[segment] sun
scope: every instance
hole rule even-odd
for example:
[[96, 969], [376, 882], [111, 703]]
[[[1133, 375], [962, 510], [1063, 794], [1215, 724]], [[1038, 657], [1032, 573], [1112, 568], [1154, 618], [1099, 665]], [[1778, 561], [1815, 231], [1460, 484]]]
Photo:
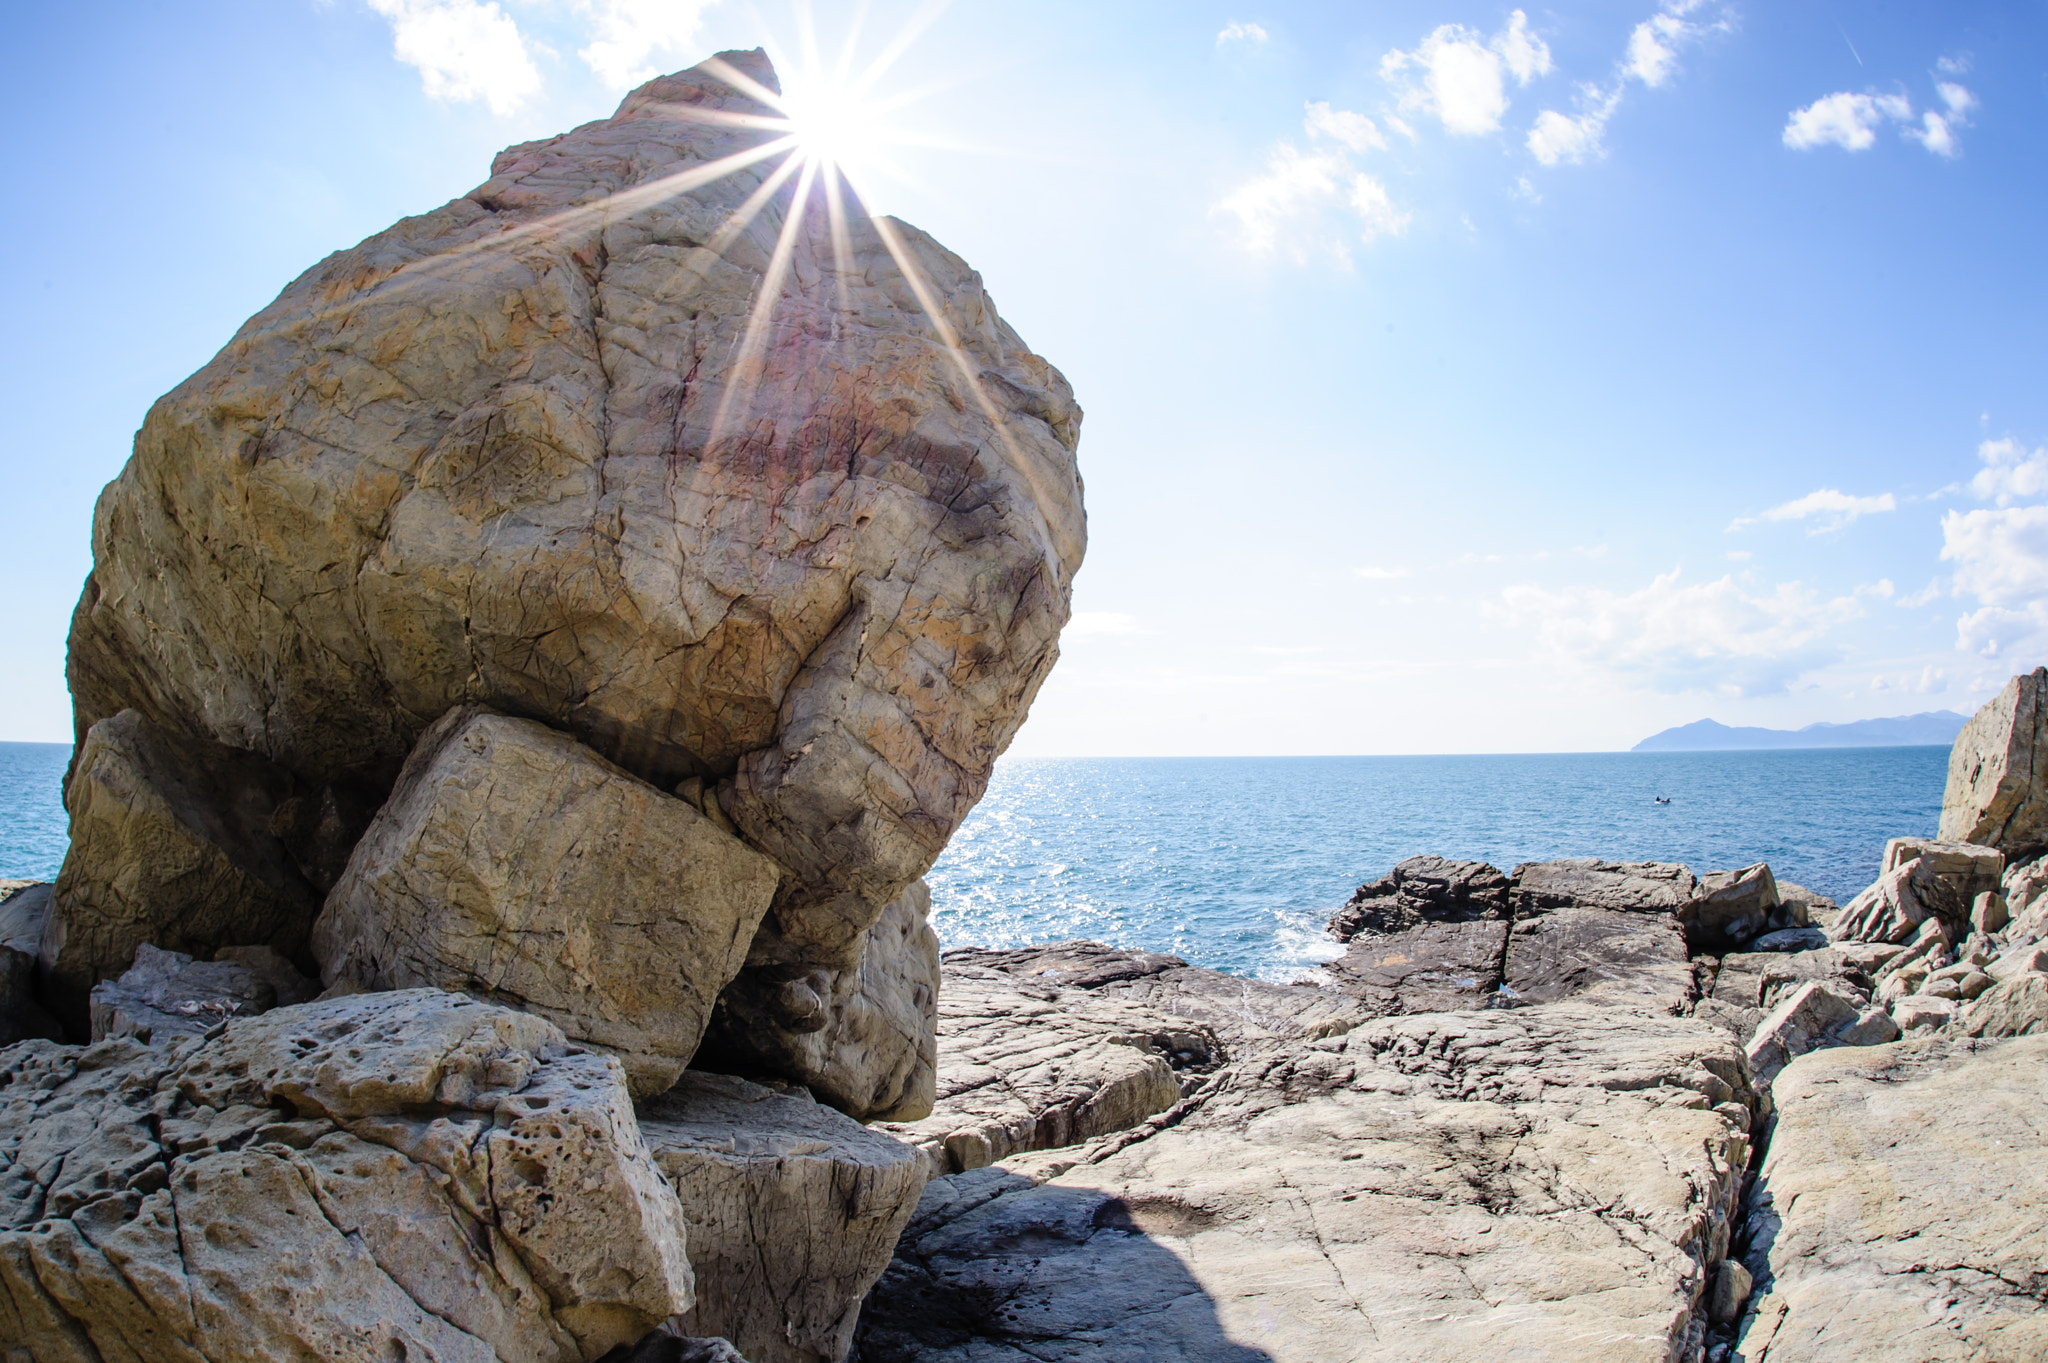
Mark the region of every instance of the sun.
[[874, 104], [843, 83], [815, 84], [799, 79], [782, 99], [797, 154], [820, 165], [838, 167], [857, 176], [871, 168], [870, 159], [877, 149], [895, 139]]

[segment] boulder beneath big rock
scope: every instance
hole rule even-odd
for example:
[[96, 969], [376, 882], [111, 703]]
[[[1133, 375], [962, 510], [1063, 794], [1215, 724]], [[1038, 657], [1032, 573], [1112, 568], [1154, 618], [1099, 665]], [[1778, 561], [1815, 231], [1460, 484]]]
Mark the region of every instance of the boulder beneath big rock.
[[259, 1015], [281, 1004], [307, 1003], [318, 991], [269, 948], [242, 948], [215, 961], [201, 962], [183, 953], [162, 951], [146, 944], [137, 948], [134, 965], [117, 980], [96, 985], [90, 998], [92, 1041], [131, 1036], [146, 1043], [164, 1042], [180, 1036], [202, 1037], [218, 1030], [231, 1017]]
[[291, 781], [275, 767], [245, 752], [170, 731], [128, 708], [99, 721], [83, 734], [66, 791], [72, 841], [55, 887], [38, 955], [47, 978], [45, 995], [67, 1028], [82, 1038], [88, 1031], [88, 995], [95, 984], [125, 972], [144, 943], [204, 958], [226, 945], [267, 944], [293, 960], [304, 961], [320, 897], [271, 828], [277, 807], [291, 795]]
[[2011, 853], [2048, 844], [2048, 668], [2039, 668], [2014, 678], [1965, 725], [1952, 747], [1937, 836], [1943, 841], [1986, 845]]
[[689, 1071], [673, 1089], [639, 1106], [640, 1129], [657, 1163], [671, 1181], [689, 1224], [689, 1253], [696, 1280], [697, 1304], [673, 1323], [680, 1334], [727, 1338], [754, 1363], [839, 1363], [851, 1346], [861, 1303], [886, 1266], [927, 1179], [927, 1162], [916, 1149], [817, 1102], [801, 1087], [776, 1090], [728, 1076]]
[[[479, 704], [560, 730], [661, 791], [693, 778], [784, 879], [751, 952], [754, 966], [857, 969], [868, 926], [927, 870], [978, 798], [1055, 659], [1086, 537], [1076, 450], [1081, 417], [1068, 384], [999, 317], [977, 273], [926, 235], [794, 171], [765, 56], [738, 52], [633, 90], [612, 117], [508, 149], [472, 192], [328, 257], [286, 288], [206, 366], [154, 405], [94, 515], [94, 566], [72, 621], [68, 670], [80, 738], [121, 713], [243, 753], [304, 804], [272, 812], [331, 864], [330, 791], [388, 791], [424, 729], [456, 706]], [[78, 996], [144, 941], [199, 952], [160, 926], [187, 902], [239, 913], [248, 893], [185, 896], [168, 888], [138, 904], [93, 907], [114, 926], [68, 976]], [[96, 803], [74, 803], [73, 881], [111, 887], [139, 857]], [[237, 942], [303, 940], [311, 905], [287, 898]], [[220, 799], [178, 813], [226, 815]]]
[[78, 1049], [36, 1040], [0, 1052], [0, 1339], [29, 1342], [29, 1358], [268, 1363], [279, 1358], [426, 1358], [473, 1363], [580, 1363], [635, 1340], [694, 1301], [683, 1213], [641, 1138], [618, 1061], [571, 1045], [549, 1021], [458, 996], [425, 990], [339, 998], [230, 1021], [219, 1035], [148, 1046], [124, 1037]]
[[819, 1098], [860, 1120], [914, 1121], [930, 1114], [937, 1092], [937, 1023], [941, 965], [938, 939], [929, 924], [930, 890], [919, 880], [887, 908], [868, 932], [858, 966], [834, 971], [768, 967], [742, 972], [719, 999], [697, 1063], [700, 1067], [772, 1074], [807, 1085]]
[[2048, 1062], [2048, 1036], [1989, 1043], [1936, 1039], [1817, 1051], [1792, 1061], [1773, 1081], [1778, 1126], [1748, 1202], [1745, 1263], [1758, 1284], [1734, 1354], [1753, 1363], [1935, 1363], [2048, 1358], [2048, 1309], [2042, 1301], [2042, 1264], [2048, 1261], [2048, 1150], [2040, 1118], [2040, 1077]]
[[717, 827], [690, 804], [644, 783], [571, 738], [534, 722], [459, 706], [428, 729], [332, 891], [314, 931], [314, 948], [329, 986], [356, 989], [446, 988], [496, 999], [549, 1018], [571, 1037], [618, 1053], [638, 1095], [658, 1092], [674, 1082], [698, 1047], [719, 992], [738, 972], [779, 881], [776, 864]]

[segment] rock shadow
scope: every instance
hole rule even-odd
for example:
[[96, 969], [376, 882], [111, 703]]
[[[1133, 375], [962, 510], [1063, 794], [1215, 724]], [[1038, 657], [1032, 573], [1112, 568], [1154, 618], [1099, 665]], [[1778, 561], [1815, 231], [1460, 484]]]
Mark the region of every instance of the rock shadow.
[[[995, 1167], [935, 1183], [864, 1308], [851, 1363], [1053, 1363], [1272, 1363], [1271, 1354], [1228, 1337], [1213, 1301], [1173, 1247], [1214, 1224], [1215, 1215], [1194, 1203], [1163, 1197], [1125, 1199], [1108, 1190], [1066, 1185], [1034, 1186]], [[996, 1194], [947, 1219], [948, 1211], [996, 1189]]]

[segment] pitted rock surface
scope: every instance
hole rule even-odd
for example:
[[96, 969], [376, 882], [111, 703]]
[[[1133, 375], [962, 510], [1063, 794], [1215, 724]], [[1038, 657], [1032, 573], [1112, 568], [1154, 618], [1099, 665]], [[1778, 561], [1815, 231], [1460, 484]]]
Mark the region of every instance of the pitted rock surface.
[[2040, 1076], [2048, 1062], [2048, 1036], [2001, 1041], [1911, 1040], [1880, 1046], [1815, 1051], [1792, 1061], [1773, 1081], [1778, 1124], [1749, 1203], [1747, 1266], [1759, 1284], [1736, 1349], [1748, 1363], [1832, 1363], [1847, 1358], [1883, 1363], [2037, 1359], [2048, 1355], [2048, 1145], [2042, 1133]]
[[[1001, 320], [974, 270], [917, 229], [849, 205], [841, 220], [778, 173], [768, 109], [709, 66], [648, 82], [608, 118], [503, 152], [484, 185], [321, 261], [246, 324], [213, 361], [155, 404], [94, 516], [94, 567], [73, 620], [68, 671], [80, 733], [130, 707], [155, 724], [254, 754], [291, 777], [294, 795], [356, 781], [386, 791], [422, 730], [456, 704], [482, 704], [563, 730], [662, 790], [701, 777], [748, 841], [789, 872], [755, 962], [852, 967], [865, 929], [935, 858], [975, 802], [1053, 662], [1086, 536], [1075, 450], [1081, 417], [1066, 381]], [[724, 57], [751, 81], [776, 81], [759, 52]]]
[[0, 1339], [26, 1342], [35, 1361], [119, 1358], [151, 1363], [261, 1363], [297, 1357], [584, 1361], [637, 1338], [693, 1300], [682, 1213], [640, 1137], [617, 1061], [569, 1046], [547, 1021], [437, 991], [410, 991], [313, 1003], [227, 1023], [219, 1035], [147, 1046], [123, 1037], [79, 1049], [36, 1040], [0, 1052]]
[[1347, 1359], [1450, 1360], [1503, 1356], [1662, 1360], [1694, 1354], [1704, 1329], [1703, 1294], [1726, 1248], [1745, 1161], [1752, 1104], [1739, 1051], [1711, 1026], [1565, 1003], [1541, 1008], [1383, 1019], [1350, 1033], [1226, 1068], [1141, 1139], [1114, 1136], [1046, 1182], [991, 1168], [934, 1181], [863, 1317], [859, 1350], [868, 1363], [1173, 1358], [1278, 1363]]
[[673, 1089], [639, 1106], [641, 1131], [656, 1161], [670, 1179], [689, 1223], [690, 1257], [696, 1278], [697, 1304], [673, 1324], [684, 1334], [727, 1338], [753, 1363], [838, 1363], [849, 1350], [862, 1301], [885, 1267], [926, 1182], [927, 1162], [916, 1149], [818, 1103], [800, 1087], [778, 1092], [740, 1079], [689, 1071]]

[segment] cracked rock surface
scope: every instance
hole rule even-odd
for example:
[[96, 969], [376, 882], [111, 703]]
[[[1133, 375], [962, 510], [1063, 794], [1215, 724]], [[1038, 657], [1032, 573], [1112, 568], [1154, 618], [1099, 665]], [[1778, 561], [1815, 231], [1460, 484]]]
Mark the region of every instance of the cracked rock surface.
[[[1086, 536], [1075, 450], [1082, 416], [1066, 381], [1001, 319], [975, 271], [924, 233], [851, 204], [838, 220], [757, 149], [778, 137], [744, 83], [777, 81], [759, 52], [724, 54], [740, 85], [708, 65], [648, 82], [606, 119], [504, 151], [474, 191], [326, 258], [247, 322], [215, 359], [155, 404], [94, 515], [94, 566], [73, 619], [67, 669], [80, 734], [130, 708], [164, 731], [224, 745], [268, 766], [316, 832], [333, 791], [363, 785], [382, 799], [421, 732], [453, 706], [478, 703], [560, 729], [661, 790], [697, 778], [748, 842], [787, 873], [753, 963], [851, 969], [873, 919], [928, 868], [977, 799], [1054, 662]], [[121, 852], [90, 820], [74, 825], [74, 860], [105, 884]], [[124, 968], [138, 940], [110, 939], [79, 987]], [[310, 922], [305, 914], [230, 940], [278, 944]]]
[[1710, 1024], [1569, 1002], [1537, 1008], [1394, 1018], [1224, 1068], [1166, 1117], [1077, 1153], [1046, 1180], [995, 1167], [934, 1180], [864, 1315], [858, 1344], [863, 1362], [1196, 1359], [1243, 1363], [1321, 1363], [1330, 1358], [1444, 1361], [1496, 1356], [1579, 1357], [1661, 1361], [1698, 1351], [1706, 1290], [1729, 1244], [1754, 1109], [1739, 1050]]
[[35, 1040], [0, 1053], [0, 1339], [25, 1342], [34, 1363], [135, 1359], [143, 1363], [259, 1363], [305, 1357], [575, 1362], [636, 1340], [693, 1301], [683, 1214], [640, 1137], [618, 1061], [572, 1046], [545, 1020], [434, 990], [343, 997], [229, 1022], [213, 1034], [147, 1047], [124, 1037], [80, 1049]]
[[2048, 1356], [2048, 1143], [2041, 1124], [2041, 1076], [2048, 1063], [2048, 1037], [2033, 1036], [1995, 1042], [1935, 1039], [1811, 1052], [1792, 1061], [1773, 1081], [1777, 1127], [1749, 1203], [1747, 1266], [1759, 1284], [1736, 1348], [1746, 1363], [1831, 1363], [1852, 1357], [1862, 1363], [1946, 1363], [1950, 1360], [2032, 1360]]
[[654, 1158], [672, 1183], [689, 1223], [689, 1252], [696, 1279], [697, 1304], [672, 1323], [681, 1334], [729, 1339], [753, 1363], [836, 1363], [848, 1353], [862, 1301], [887, 1264], [927, 1176], [927, 1162], [914, 1148], [818, 1103], [800, 1087], [778, 1092], [737, 1078], [688, 1071], [674, 1088], [639, 1107], [641, 1130]]
[[673, 1083], [697, 1048], [718, 993], [738, 972], [778, 883], [777, 867], [684, 802], [630, 775], [566, 735], [529, 721], [458, 706], [426, 731], [389, 799], [355, 849], [314, 929], [314, 946], [326, 983], [354, 989], [447, 988], [493, 997], [548, 1018], [570, 1036], [618, 1053], [638, 1095], [656, 1093]]
[[935, 1174], [979, 1168], [1016, 1153], [1073, 1145], [1129, 1128], [1173, 1106], [1183, 1095], [1177, 1068], [1201, 1069], [1221, 1058], [1222, 1044], [1206, 1026], [1080, 989], [1041, 984], [986, 967], [948, 964], [938, 1002], [937, 1099], [929, 1117], [883, 1128], [922, 1148]]

